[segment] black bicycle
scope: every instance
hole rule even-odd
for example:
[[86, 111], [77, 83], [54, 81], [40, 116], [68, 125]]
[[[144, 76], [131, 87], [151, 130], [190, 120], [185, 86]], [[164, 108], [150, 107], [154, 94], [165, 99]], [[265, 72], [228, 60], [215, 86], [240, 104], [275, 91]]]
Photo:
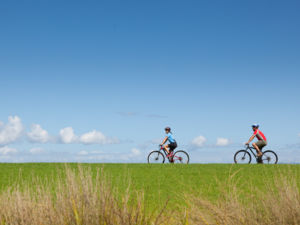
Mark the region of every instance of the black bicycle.
[[189, 162], [189, 157], [188, 153], [182, 150], [178, 150], [174, 154], [172, 150], [168, 156], [168, 154], [161, 144], [159, 147], [161, 149], [150, 152], [148, 156], [148, 163], [165, 163], [165, 158], [167, 158], [168, 159], [170, 163], [175, 163], [188, 164]]
[[[258, 163], [260, 161], [256, 153], [254, 152], [256, 151], [254, 147], [250, 147], [249, 145], [250, 144], [246, 145], [246, 149], [237, 151], [234, 156], [234, 162], [237, 164], [247, 164], [251, 163], [252, 158], [250, 152], [249, 154], [249, 150], [255, 158]], [[277, 155], [274, 151], [270, 150], [267, 150], [262, 152], [263, 154], [261, 157], [262, 163], [267, 164], [277, 164], [278, 160], [278, 156]]]

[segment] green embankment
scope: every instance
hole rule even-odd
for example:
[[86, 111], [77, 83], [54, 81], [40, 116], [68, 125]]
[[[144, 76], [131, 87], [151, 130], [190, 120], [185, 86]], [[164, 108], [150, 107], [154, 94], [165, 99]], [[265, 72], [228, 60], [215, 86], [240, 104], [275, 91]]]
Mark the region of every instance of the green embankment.
[[[130, 192], [134, 194], [140, 192], [144, 192], [145, 196], [145, 202], [150, 209], [160, 208], [169, 198], [168, 206], [175, 207], [184, 204], [183, 196], [191, 194], [200, 194], [210, 200], [215, 201], [223, 190], [223, 185], [228, 182], [236, 184], [240, 192], [247, 194], [252, 193], [254, 187], [267, 191], [265, 184], [272, 182], [277, 176], [295, 176], [300, 187], [300, 165], [242, 165], [220, 164], [207, 164], [173, 165], [169, 164], [163, 165], [133, 164], [80, 164], [81, 167], [86, 168], [90, 167], [94, 175], [98, 169], [103, 170], [106, 177], [112, 182], [113, 186], [121, 191], [125, 191], [129, 187]], [[3, 190], [10, 186], [14, 186], [18, 184], [28, 184], [34, 186], [36, 178], [49, 185], [49, 181], [55, 187], [55, 181], [58, 175], [63, 173], [65, 166], [78, 169], [78, 164], [74, 163], [69, 164], [49, 163], [40, 163], [8, 164], [4, 163], [0, 165], [0, 190]]]

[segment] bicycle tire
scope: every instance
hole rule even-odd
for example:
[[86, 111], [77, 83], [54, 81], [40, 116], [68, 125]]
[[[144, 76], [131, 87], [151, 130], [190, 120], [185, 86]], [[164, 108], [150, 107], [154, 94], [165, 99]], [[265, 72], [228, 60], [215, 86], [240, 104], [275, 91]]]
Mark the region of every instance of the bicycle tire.
[[237, 164], [241, 164], [238, 159], [240, 157], [238, 157], [241, 152], [243, 154], [244, 152], [244, 157], [243, 155], [242, 160], [245, 160], [244, 158], [245, 158], [246, 155], [249, 159], [248, 161], [247, 158], [246, 161], [242, 164], [245, 164], [250, 164], [252, 159], [252, 158], [249, 152], [245, 150], [240, 150], [236, 152], [234, 156], [234, 162]]
[[[183, 150], [179, 150], [175, 152], [173, 158], [173, 163], [179, 163], [188, 164], [189, 162], [189, 157], [188, 153]], [[185, 155], [186, 160], [183, 162], [183, 155]], [[180, 154], [183, 154], [181, 157]], [[176, 156], [177, 157], [179, 158], [177, 160]], [[177, 156], [178, 154], [180, 156]]]
[[[150, 152], [147, 158], [149, 164], [152, 163], [164, 163], [165, 161], [165, 156], [159, 151], [153, 151], [151, 152]], [[155, 162], [152, 162], [151, 157], [152, 156], [154, 156], [155, 158], [154, 159], [158, 162], [153, 161]], [[159, 161], [159, 158], [162, 158], [162, 161]], [[158, 154], [157, 155], [156, 158], [154, 154]]]
[[[264, 165], [266, 160], [268, 162], [267, 164], [277, 164], [278, 160], [278, 156], [277, 155], [274, 151], [270, 150], [267, 150], [263, 152], [262, 158]], [[274, 158], [273, 162], [270, 163], [271, 159], [270, 155], [273, 155], [274, 157]]]

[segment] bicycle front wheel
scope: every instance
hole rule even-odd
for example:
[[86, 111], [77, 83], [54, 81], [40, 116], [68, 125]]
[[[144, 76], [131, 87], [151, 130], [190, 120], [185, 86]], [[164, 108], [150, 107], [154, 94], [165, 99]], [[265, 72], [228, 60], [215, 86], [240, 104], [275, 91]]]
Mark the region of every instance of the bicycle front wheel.
[[173, 162], [175, 163], [188, 164], [189, 162], [189, 157], [188, 153], [184, 152], [186, 151], [180, 150], [178, 151], [176, 151], [173, 157]]
[[262, 160], [264, 164], [277, 164], [278, 160], [278, 156], [277, 155], [274, 151], [268, 150], [266, 151], [264, 151], [262, 156]]
[[234, 156], [234, 162], [237, 164], [249, 164], [251, 161], [251, 157], [250, 153], [245, 150], [240, 150], [236, 152]]
[[148, 163], [163, 163], [165, 162], [165, 158], [163, 154], [159, 151], [152, 151], [148, 156]]

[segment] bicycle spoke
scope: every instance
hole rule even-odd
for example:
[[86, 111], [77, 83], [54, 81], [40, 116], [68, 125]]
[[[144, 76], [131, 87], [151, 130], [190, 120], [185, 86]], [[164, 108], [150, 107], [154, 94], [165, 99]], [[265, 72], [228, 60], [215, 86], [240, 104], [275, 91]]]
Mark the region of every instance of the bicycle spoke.
[[152, 160], [153, 161], [159, 161], [159, 159], [160, 155], [158, 154], [152, 154], [152, 158], [151, 156]]
[[278, 159], [277, 160], [277, 156], [276, 153], [273, 152], [269, 150], [267, 151], [266, 151], [263, 153], [262, 160], [264, 164], [276, 164]]
[[234, 159], [235, 163], [242, 164], [247, 164], [251, 162], [251, 158], [250, 154], [246, 151], [245, 150], [241, 150], [239, 151], [235, 154]]
[[148, 157], [148, 163], [164, 163], [164, 159], [165, 161], [163, 154], [161, 152], [157, 151], [154, 151], [150, 153]]
[[[181, 150], [180, 150], [176, 152], [175, 153], [174, 155], [170, 155], [167, 159], [170, 163], [175, 163], [188, 164], [189, 162], [189, 156], [185, 151]], [[165, 161], [165, 157], [161, 151], [152, 151], [148, 156], [148, 163], [164, 163]]]
[[181, 151], [177, 151], [174, 156], [173, 158], [173, 162], [175, 163], [184, 164], [188, 164], [189, 162], [189, 157], [187, 153], [183, 151], [179, 150]]

